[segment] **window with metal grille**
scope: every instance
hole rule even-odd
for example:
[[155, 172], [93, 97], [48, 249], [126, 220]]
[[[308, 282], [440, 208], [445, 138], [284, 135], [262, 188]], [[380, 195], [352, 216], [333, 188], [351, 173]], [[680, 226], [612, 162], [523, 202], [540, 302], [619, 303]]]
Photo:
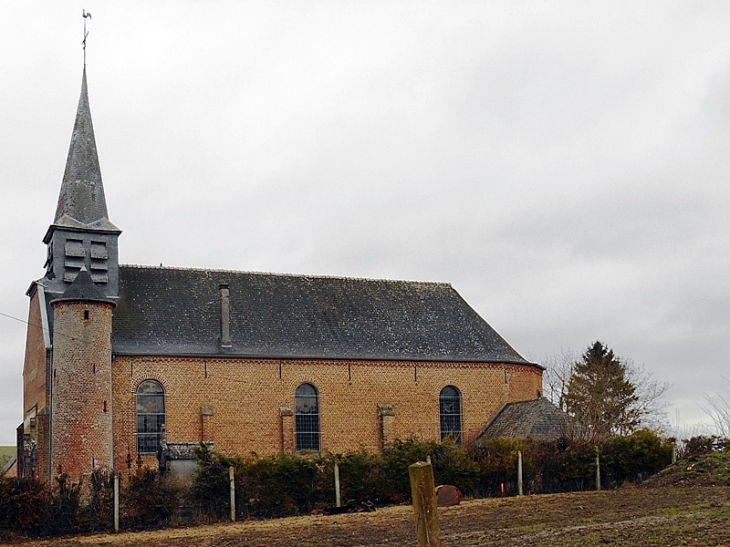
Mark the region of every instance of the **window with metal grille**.
[[162, 439], [165, 420], [165, 395], [163, 387], [159, 382], [152, 380], [146, 380], [140, 384], [136, 392], [137, 442], [137, 454], [156, 453]]
[[317, 390], [313, 385], [304, 383], [298, 386], [295, 393], [295, 427], [296, 451], [309, 450], [320, 451], [320, 428]]
[[440, 412], [440, 420], [441, 440], [451, 436], [457, 443], [461, 443], [462, 430], [461, 407], [461, 395], [458, 389], [453, 386], [446, 386], [441, 390], [439, 398]]

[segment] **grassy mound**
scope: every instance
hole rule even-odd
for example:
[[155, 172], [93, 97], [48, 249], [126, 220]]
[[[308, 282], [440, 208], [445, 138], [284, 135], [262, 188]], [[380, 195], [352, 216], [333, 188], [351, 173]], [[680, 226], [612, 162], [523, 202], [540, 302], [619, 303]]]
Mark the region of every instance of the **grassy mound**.
[[688, 486], [725, 486], [730, 485], [730, 451], [726, 450], [721, 452], [713, 452], [680, 460], [675, 464], [648, 479], [643, 485], [647, 487]]

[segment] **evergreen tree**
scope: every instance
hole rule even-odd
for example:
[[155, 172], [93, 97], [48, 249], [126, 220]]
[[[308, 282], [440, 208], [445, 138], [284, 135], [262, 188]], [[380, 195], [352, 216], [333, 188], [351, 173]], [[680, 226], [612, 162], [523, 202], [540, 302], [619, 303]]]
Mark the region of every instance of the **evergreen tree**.
[[642, 409], [636, 387], [630, 380], [626, 363], [614, 355], [612, 350], [597, 341], [585, 351], [581, 359], [575, 363], [564, 400], [566, 411], [581, 424], [581, 430], [589, 440], [602, 440], [611, 435], [627, 435], [636, 430], [642, 420]]

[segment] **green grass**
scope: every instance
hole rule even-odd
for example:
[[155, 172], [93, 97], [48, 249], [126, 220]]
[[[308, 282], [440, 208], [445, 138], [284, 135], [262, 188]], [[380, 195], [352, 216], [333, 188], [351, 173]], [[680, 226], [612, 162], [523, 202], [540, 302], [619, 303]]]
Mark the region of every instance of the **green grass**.
[[16, 446], [0, 446], [0, 470], [4, 466], [6, 462], [10, 460], [12, 457], [16, 455]]
[[688, 462], [680, 462], [682, 465], [681, 476], [685, 479], [691, 479], [703, 477], [710, 478], [718, 482], [727, 484], [730, 480], [730, 452], [725, 451], [723, 452], [713, 452], [699, 457]]

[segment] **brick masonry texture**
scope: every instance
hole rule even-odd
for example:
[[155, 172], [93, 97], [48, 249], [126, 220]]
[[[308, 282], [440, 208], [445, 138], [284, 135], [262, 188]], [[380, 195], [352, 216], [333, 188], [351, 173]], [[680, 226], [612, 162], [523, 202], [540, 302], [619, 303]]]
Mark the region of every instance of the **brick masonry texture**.
[[[203, 419], [208, 420], [207, 437], [215, 443], [216, 450], [229, 455], [255, 453], [263, 456], [279, 453], [282, 447], [281, 423], [288, 428], [294, 428], [294, 419], [280, 417], [280, 406], [295, 408], [294, 393], [300, 383], [311, 383], [318, 390], [322, 449], [336, 454], [361, 449], [376, 451], [383, 447], [378, 404], [391, 404], [395, 415], [392, 425], [392, 437], [403, 439], [439, 440], [439, 392], [447, 385], [457, 386], [462, 396], [462, 421], [465, 441], [473, 438], [507, 402], [535, 399], [542, 390], [542, 370], [533, 366], [496, 363], [465, 363], [376, 361], [213, 359], [121, 356], [113, 360], [113, 387], [115, 467], [125, 471], [128, 454], [132, 462], [136, 459], [136, 417], [135, 392], [140, 383], [151, 378], [163, 384], [166, 395], [166, 432], [168, 442], [197, 442], [203, 439]], [[212, 407], [213, 415], [202, 417], [202, 406]], [[145, 464], [156, 465], [154, 455], [142, 457]], [[285, 431], [284, 438], [291, 438], [293, 431]]]
[[51, 465], [52, 472], [63, 471], [75, 478], [87, 473], [94, 467], [112, 467], [112, 426], [111, 321], [112, 305], [103, 303], [60, 302], [54, 305], [54, 364], [53, 379]]
[[38, 410], [47, 406], [47, 372], [48, 368], [47, 353], [44, 343], [40, 305], [38, 293], [34, 292], [31, 298], [30, 303], [25, 354], [24, 373], [24, 419], [29, 418]]
[[42, 482], [47, 482], [50, 478], [48, 474], [49, 459], [49, 434], [48, 397], [49, 353], [46, 349], [44, 340], [39, 293], [35, 290], [31, 295], [29, 311], [23, 377], [23, 420], [24, 432], [28, 434], [31, 439], [37, 443], [37, 455], [36, 476]]

